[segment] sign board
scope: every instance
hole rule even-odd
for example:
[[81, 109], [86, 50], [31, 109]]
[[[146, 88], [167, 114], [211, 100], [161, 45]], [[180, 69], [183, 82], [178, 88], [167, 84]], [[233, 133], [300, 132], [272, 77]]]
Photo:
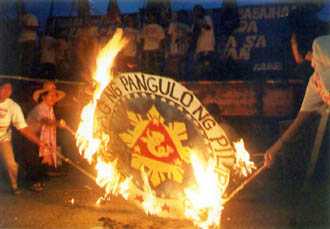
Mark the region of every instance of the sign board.
[[244, 78], [249, 79], [255, 79], [259, 78], [268, 79], [278, 79], [282, 77], [287, 77], [287, 71], [291, 61], [292, 61], [290, 43], [291, 33], [289, 25], [289, 13], [297, 7], [293, 4], [277, 4], [275, 5], [261, 5], [240, 7], [238, 10], [240, 25], [229, 37], [225, 45], [225, 57], [233, 60], [235, 65], [237, 65], [237, 74], [244, 74]]

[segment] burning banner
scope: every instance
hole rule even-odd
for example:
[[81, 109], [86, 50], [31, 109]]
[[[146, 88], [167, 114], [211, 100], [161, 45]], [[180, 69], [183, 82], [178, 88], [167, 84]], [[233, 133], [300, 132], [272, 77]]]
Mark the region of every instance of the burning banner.
[[144, 203], [144, 186], [146, 182], [141, 178], [141, 168], [144, 168], [149, 184], [161, 206], [160, 215], [177, 217], [180, 211], [179, 206], [183, 204], [183, 190], [194, 182], [194, 176], [192, 166], [192, 155], [197, 156], [202, 163], [206, 164], [211, 159], [215, 161], [214, 167], [220, 181], [221, 193], [228, 186], [230, 170], [235, 161], [235, 152], [226, 134], [193, 94], [193, 93], [177, 82], [169, 78], [141, 73], [128, 73], [117, 76], [104, 91], [96, 107], [94, 133], [100, 140], [105, 133], [109, 138], [105, 155], [117, 160], [118, 169], [123, 177], [133, 176], [129, 197], [132, 201]]
[[[120, 30], [101, 52], [97, 60], [97, 68], [94, 78], [96, 85], [93, 99], [84, 109], [82, 113], [82, 119], [76, 135], [77, 143], [81, 153], [91, 162], [95, 162], [98, 173], [96, 180], [98, 184], [106, 190], [107, 195], [119, 195], [143, 208], [147, 214], [153, 214], [164, 217], [185, 218], [190, 219], [200, 227], [207, 228], [212, 225], [219, 225], [222, 207], [222, 197], [229, 183], [231, 169], [235, 167], [237, 153], [223, 130], [203, 106], [193, 93], [181, 84], [170, 78], [142, 73], [129, 73], [121, 74], [113, 78], [110, 72], [114, 58], [125, 43]], [[245, 166], [250, 165], [240, 162], [244, 168], [244, 175], [251, 170]]]

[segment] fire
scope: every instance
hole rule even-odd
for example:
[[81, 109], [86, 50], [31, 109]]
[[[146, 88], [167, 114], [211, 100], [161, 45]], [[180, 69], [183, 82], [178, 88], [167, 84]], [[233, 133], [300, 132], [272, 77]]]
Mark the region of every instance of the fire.
[[[94, 116], [97, 103], [103, 91], [114, 77], [111, 73], [112, 66], [115, 58], [119, 52], [125, 45], [128, 41], [123, 38], [123, 30], [118, 29], [113, 37], [99, 53], [96, 62], [96, 70], [93, 78], [95, 82], [95, 90], [92, 99], [83, 109], [81, 116], [81, 121], [78, 128], [76, 136], [76, 143], [79, 149], [79, 151], [91, 164], [96, 153], [100, 150], [102, 145], [106, 145], [109, 140], [108, 136], [104, 134], [99, 138], [94, 137]], [[130, 177], [121, 182], [120, 176], [116, 168], [116, 161], [105, 161], [102, 157], [98, 157], [96, 161], [96, 166], [97, 174], [96, 181], [99, 186], [105, 189], [107, 194], [116, 194], [120, 193], [125, 196], [127, 196], [126, 191], [128, 190], [127, 186], [130, 181]]]
[[144, 200], [142, 204], [142, 206], [146, 214], [157, 215], [160, 213], [161, 209], [157, 202], [156, 197], [149, 183], [149, 179], [147, 174], [144, 169], [144, 167], [142, 167], [141, 170], [141, 174], [143, 181], [144, 186], [143, 188], [145, 192], [144, 196]]
[[223, 208], [222, 205], [222, 196], [224, 191], [221, 187], [217, 173], [215, 172], [216, 160], [210, 160], [204, 168], [202, 165], [202, 163], [195, 154], [191, 154], [191, 160], [195, 178], [197, 184], [189, 188], [185, 189], [186, 202], [185, 215], [188, 218], [193, 220], [194, 224], [199, 226], [201, 228], [205, 229], [211, 226], [217, 226], [220, 224], [221, 212]]
[[234, 143], [234, 145], [236, 152], [236, 162], [234, 166], [235, 171], [238, 171], [239, 175], [246, 177], [247, 176], [252, 173], [253, 170], [256, 169], [254, 162], [250, 161], [250, 156], [248, 152], [245, 148], [243, 139], [240, 139], [240, 141]]
[[[103, 133], [102, 136], [95, 136], [94, 129], [95, 125], [94, 118], [97, 103], [101, 96], [103, 91], [113, 78], [111, 71], [115, 59], [117, 55], [127, 42], [123, 37], [123, 31], [118, 29], [111, 40], [107, 44], [100, 52], [97, 58], [96, 72], [93, 76], [95, 83], [95, 88], [92, 99], [83, 109], [81, 116], [81, 121], [78, 128], [76, 136], [76, 143], [82, 156], [87, 159], [90, 163], [95, 162], [97, 171], [96, 182], [99, 186], [105, 189], [106, 195], [98, 200], [107, 199], [110, 195], [120, 195], [128, 199], [134, 188], [132, 177], [122, 177], [118, 171], [116, 159], [112, 161], [102, 157], [102, 153], [109, 142], [109, 136]], [[199, 227], [205, 229], [214, 226], [218, 226], [220, 223], [221, 212], [223, 208], [223, 195], [226, 188], [220, 183], [219, 176], [216, 171], [216, 160], [210, 159], [204, 167], [203, 161], [198, 158], [195, 153], [191, 153], [190, 159], [194, 173], [196, 183], [184, 190], [183, 200], [180, 199], [184, 206], [184, 214], [186, 218], [190, 219]], [[141, 206], [147, 214], [159, 215], [163, 208], [167, 207], [162, 203], [158, 202], [156, 194], [152, 189], [149, 183], [148, 173], [142, 166], [141, 171], [144, 192], [141, 198]], [[237, 154], [236, 167], [240, 169], [241, 173], [246, 177], [255, 167], [252, 161], [250, 162], [248, 153], [245, 149], [242, 139], [239, 143], [235, 143]]]

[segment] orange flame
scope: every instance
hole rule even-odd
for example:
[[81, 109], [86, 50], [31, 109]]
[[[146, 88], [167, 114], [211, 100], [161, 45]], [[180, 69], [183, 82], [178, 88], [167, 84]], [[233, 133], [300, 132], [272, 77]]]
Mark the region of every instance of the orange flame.
[[223, 189], [220, 184], [218, 176], [215, 170], [216, 162], [215, 160], [210, 160], [204, 168], [202, 165], [202, 163], [194, 153], [192, 153], [191, 158], [192, 166], [194, 171], [194, 175], [196, 180], [196, 185], [193, 186], [184, 190], [186, 198], [185, 216], [193, 221], [195, 225], [199, 226], [201, 228], [206, 229], [212, 226], [219, 226], [220, 222], [222, 208], [222, 203]]
[[157, 202], [156, 197], [149, 183], [148, 175], [147, 174], [144, 169], [144, 167], [142, 167], [141, 170], [141, 175], [143, 180], [144, 188], [143, 186], [144, 192], [144, 200], [142, 204], [142, 206], [146, 214], [151, 215], [157, 215], [160, 213], [161, 209]]
[[236, 155], [236, 161], [234, 167], [235, 171], [238, 171], [238, 174], [245, 177], [252, 173], [253, 170], [256, 169], [255, 163], [250, 160], [250, 156], [248, 152], [245, 147], [243, 139], [239, 139], [241, 140], [239, 142], [235, 142], [234, 145], [236, 152], [235, 157]]
[[[81, 116], [81, 121], [78, 128], [76, 136], [76, 143], [79, 149], [79, 152], [91, 163], [96, 153], [100, 150], [102, 145], [106, 145], [110, 138], [105, 133], [99, 138], [94, 137], [94, 116], [97, 102], [104, 90], [113, 78], [111, 71], [115, 58], [128, 41], [123, 38], [123, 31], [119, 28], [112, 38], [100, 52], [98, 55], [96, 63], [96, 70], [93, 78], [95, 82], [95, 89], [92, 100], [84, 107]], [[127, 187], [130, 180], [129, 178], [125, 179], [122, 183], [118, 172], [116, 168], [116, 161], [105, 161], [100, 157], [98, 157], [96, 163], [97, 176], [96, 181], [99, 186], [105, 189], [107, 194], [121, 194], [126, 195]]]

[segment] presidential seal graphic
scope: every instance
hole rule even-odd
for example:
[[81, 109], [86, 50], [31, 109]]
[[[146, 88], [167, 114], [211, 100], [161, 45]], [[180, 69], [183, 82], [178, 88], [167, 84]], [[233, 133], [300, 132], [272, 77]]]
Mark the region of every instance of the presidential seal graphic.
[[132, 182], [128, 198], [132, 202], [142, 206], [146, 201], [146, 192], [152, 192], [160, 205], [158, 215], [169, 217], [180, 217], [183, 213], [184, 198], [183, 197], [184, 189], [195, 182], [192, 165], [192, 154], [196, 154], [201, 159], [202, 163], [212, 158], [215, 162], [215, 168], [221, 189], [225, 190], [229, 182], [230, 171], [235, 161], [234, 150], [224, 131], [202, 105], [192, 92], [176, 81], [165, 77], [140, 73], [127, 73], [117, 76], [104, 91], [97, 105], [96, 112], [96, 124], [95, 133], [98, 137], [105, 134], [110, 137], [106, 147], [105, 156], [117, 160], [118, 169], [122, 177], [131, 177]]

